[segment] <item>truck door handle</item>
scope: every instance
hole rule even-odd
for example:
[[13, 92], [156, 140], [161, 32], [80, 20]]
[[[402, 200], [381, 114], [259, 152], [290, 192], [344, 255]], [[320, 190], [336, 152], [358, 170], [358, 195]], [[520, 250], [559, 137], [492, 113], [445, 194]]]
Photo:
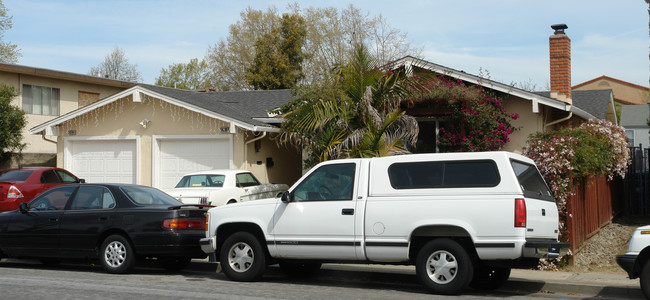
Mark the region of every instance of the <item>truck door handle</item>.
[[354, 215], [354, 209], [349, 208], [346, 208], [342, 209], [342, 215]]

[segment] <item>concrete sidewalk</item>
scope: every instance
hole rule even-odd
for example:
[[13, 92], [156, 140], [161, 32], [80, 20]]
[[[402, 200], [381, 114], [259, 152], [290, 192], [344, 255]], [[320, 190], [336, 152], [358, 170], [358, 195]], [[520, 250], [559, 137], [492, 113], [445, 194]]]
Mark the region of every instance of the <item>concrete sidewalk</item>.
[[[639, 279], [631, 280], [624, 274], [583, 273], [513, 269], [509, 280], [497, 290], [533, 294], [538, 293], [586, 297], [598, 297], [620, 299], [645, 299], [639, 285]], [[323, 269], [347, 271], [387, 273], [410, 275], [415, 275], [415, 268], [411, 266], [374, 265], [354, 264], [349, 265], [341, 264], [324, 264]]]
[[630, 280], [627, 275], [621, 274], [585, 273], [581, 273], [554, 271], [524, 270], [513, 269], [509, 280], [500, 290], [506, 290], [531, 293], [535, 292], [540, 293], [566, 294], [571, 296], [600, 297], [622, 299], [645, 299], [639, 285], [639, 279]]

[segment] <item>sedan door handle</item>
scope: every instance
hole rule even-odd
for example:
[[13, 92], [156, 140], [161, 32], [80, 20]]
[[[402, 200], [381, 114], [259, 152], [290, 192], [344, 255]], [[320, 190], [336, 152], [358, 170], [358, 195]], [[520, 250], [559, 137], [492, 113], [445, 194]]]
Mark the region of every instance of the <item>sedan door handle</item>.
[[354, 209], [349, 208], [346, 208], [342, 209], [342, 215], [354, 215]]
[[99, 221], [107, 221], [108, 219], [108, 217], [99, 217]]
[[50, 218], [49, 221], [51, 222], [55, 222], [59, 221], [59, 218]]

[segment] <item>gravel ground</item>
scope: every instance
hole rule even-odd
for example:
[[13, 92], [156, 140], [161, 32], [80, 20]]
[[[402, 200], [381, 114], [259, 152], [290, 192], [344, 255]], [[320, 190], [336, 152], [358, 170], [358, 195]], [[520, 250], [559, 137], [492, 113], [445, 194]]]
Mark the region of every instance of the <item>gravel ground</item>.
[[563, 271], [582, 272], [611, 273], [627, 274], [616, 263], [616, 255], [624, 253], [626, 251], [630, 236], [634, 229], [640, 226], [650, 224], [650, 220], [640, 220], [638, 219], [632, 220], [625, 218], [619, 218], [601, 228], [599, 232], [588, 240], [584, 247], [574, 254], [573, 265], [563, 269]]

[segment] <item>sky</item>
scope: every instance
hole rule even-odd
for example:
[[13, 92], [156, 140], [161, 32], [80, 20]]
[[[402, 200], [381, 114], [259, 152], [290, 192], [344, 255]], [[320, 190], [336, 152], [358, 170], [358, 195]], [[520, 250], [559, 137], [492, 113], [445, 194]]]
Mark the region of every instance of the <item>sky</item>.
[[[647, 87], [650, 75], [649, 52], [650, 47], [648, 5], [644, 0], [420, 0], [404, 0], [396, 1], [368, 0], [350, 1], [321, 0], [317, 1], [297, 1], [301, 7], [335, 7], [342, 10], [351, 4], [372, 16], [383, 15], [391, 26], [407, 34], [411, 45], [422, 50], [419, 57], [436, 64], [505, 83], [534, 85], [538, 90], [549, 89], [549, 75], [548, 39], [553, 33], [550, 25], [562, 23], [567, 24], [566, 34], [571, 38], [572, 58], [572, 86], [604, 75]], [[18, 45], [21, 55], [19, 65], [83, 74], [102, 63], [107, 55], [116, 47], [122, 48], [127, 58], [142, 74], [144, 83], [153, 84], [163, 68], [176, 63], [187, 63], [193, 58], [203, 59], [210, 47], [227, 38], [229, 25], [240, 21], [240, 13], [247, 7], [265, 11], [272, 5], [281, 13], [287, 11], [287, 4], [295, 1], [139, 0], [2, 0], [13, 20], [13, 27], [5, 32], [2, 40]]]

